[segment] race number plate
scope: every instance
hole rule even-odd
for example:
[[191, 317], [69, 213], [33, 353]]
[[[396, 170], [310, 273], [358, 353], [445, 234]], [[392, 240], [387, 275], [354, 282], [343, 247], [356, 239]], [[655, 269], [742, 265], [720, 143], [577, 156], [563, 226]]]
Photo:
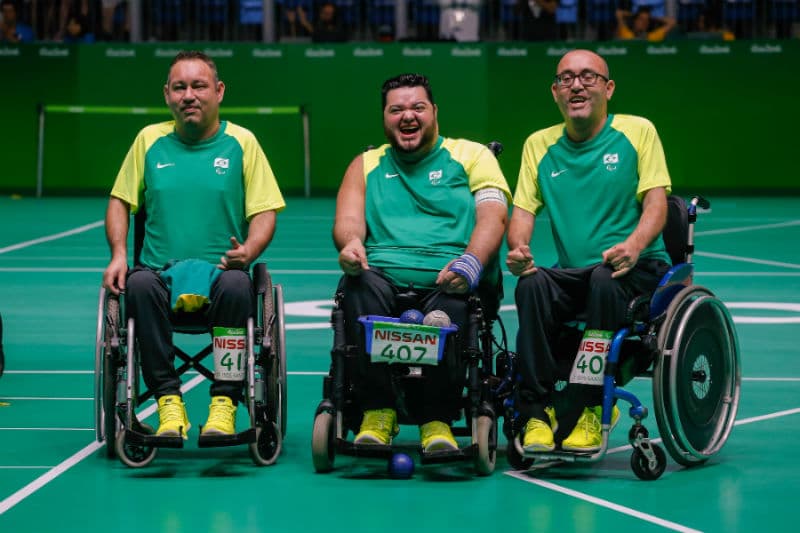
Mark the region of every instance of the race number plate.
[[422, 365], [438, 365], [442, 357], [447, 334], [457, 330], [456, 326], [439, 327], [405, 323], [391, 317], [366, 316], [358, 319], [365, 325], [366, 347], [372, 362], [377, 363], [391, 363]]
[[604, 373], [606, 357], [611, 344], [612, 332], [599, 330], [586, 330], [581, 343], [570, 376], [569, 382], [574, 383], [590, 385], [602, 385]]
[[242, 328], [213, 327], [213, 336], [214, 376], [219, 381], [240, 381], [245, 378], [246, 358], [246, 330]]

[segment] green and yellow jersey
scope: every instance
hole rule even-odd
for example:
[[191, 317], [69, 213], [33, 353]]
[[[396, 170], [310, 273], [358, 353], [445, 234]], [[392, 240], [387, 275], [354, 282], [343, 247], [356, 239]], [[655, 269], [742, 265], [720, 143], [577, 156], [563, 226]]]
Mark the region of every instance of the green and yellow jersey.
[[494, 155], [483, 145], [472, 141], [439, 137], [434, 148], [419, 161], [408, 162], [388, 144], [364, 153], [363, 160], [366, 183], [366, 203], [365, 210], [367, 229], [365, 244], [369, 264], [381, 269], [395, 285], [403, 287], [411, 283], [416, 287], [426, 289], [434, 288], [437, 274], [447, 263], [463, 254], [468, 244], [476, 222], [474, 192], [489, 187], [500, 189], [510, 201], [510, 190]]
[[[584, 267], [601, 262], [603, 251], [625, 240], [637, 226], [642, 212], [641, 201], [648, 190], [658, 187], [671, 191], [671, 183], [661, 142], [653, 124], [644, 118], [628, 115], [609, 115], [603, 128], [594, 138], [577, 144], [569, 139], [562, 124], [535, 132], [525, 141], [519, 178], [513, 204], [536, 215], [546, 206], [550, 214], [560, 267]], [[670, 261], [660, 236], [641, 253], [640, 257]]]
[[249, 130], [223, 120], [218, 131], [212, 138], [191, 144], [181, 141], [175, 132], [173, 120], [144, 127], [136, 137], [117, 176], [111, 195], [129, 204], [134, 214], [144, 205], [147, 212], [143, 245], [139, 263], [158, 270], [170, 261], [193, 258], [200, 259], [216, 264], [230, 245], [230, 237], [235, 236], [239, 242], [244, 242], [247, 236], [249, 220], [256, 214], [266, 211], [284, 209], [285, 203], [267, 159], [253, 134]]

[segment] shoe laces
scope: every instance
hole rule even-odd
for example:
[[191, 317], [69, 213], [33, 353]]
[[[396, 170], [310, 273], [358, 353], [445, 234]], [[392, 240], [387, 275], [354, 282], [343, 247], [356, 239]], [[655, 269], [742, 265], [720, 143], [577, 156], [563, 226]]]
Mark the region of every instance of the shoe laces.
[[163, 403], [158, 408], [159, 418], [162, 424], [175, 422], [182, 423], [184, 422], [183, 410], [180, 403], [176, 402]]
[[595, 432], [599, 432], [601, 428], [600, 420], [594, 410], [587, 408], [576, 425], [578, 427], [583, 431], [587, 433]]
[[369, 412], [365, 421], [365, 425], [370, 429], [383, 431], [387, 433], [391, 433], [393, 429], [393, 423], [394, 419], [393, 412], [381, 410], [379, 411]]
[[214, 402], [210, 409], [207, 425], [220, 422], [228, 424], [233, 417], [235, 412], [235, 408], [232, 404], [224, 403], [218, 403]]
[[432, 437], [437, 437], [446, 438], [451, 436], [451, 432], [448, 425], [439, 421], [434, 421], [423, 425], [422, 428], [422, 440], [426, 440]]

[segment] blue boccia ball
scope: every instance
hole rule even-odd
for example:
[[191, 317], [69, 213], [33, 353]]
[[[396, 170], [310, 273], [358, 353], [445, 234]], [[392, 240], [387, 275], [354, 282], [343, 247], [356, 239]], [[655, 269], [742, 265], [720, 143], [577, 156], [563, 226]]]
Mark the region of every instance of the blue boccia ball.
[[425, 315], [420, 311], [416, 309], [410, 309], [403, 312], [399, 317], [401, 322], [406, 323], [418, 324], [422, 324]]
[[389, 473], [392, 478], [397, 479], [408, 479], [412, 477], [414, 472], [414, 467], [415, 467], [413, 459], [408, 455], [404, 453], [396, 453], [392, 455], [389, 465]]

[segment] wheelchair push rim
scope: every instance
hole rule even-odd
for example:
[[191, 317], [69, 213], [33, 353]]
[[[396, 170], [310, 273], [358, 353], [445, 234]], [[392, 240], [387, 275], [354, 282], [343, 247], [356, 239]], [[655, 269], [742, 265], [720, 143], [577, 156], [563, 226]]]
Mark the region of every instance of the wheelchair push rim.
[[718, 452], [727, 440], [734, 423], [739, 401], [740, 385], [740, 360], [738, 342], [731, 317], [723, 303], [704, 287], [691, 286], [679, 291], [668, 308], [666, 320], [659, 334], [660, 357], [654, 369], [653, 382], [657, 422], [665, 446], [675, 461], [685, 466], [690, 466], [704, 462]]

